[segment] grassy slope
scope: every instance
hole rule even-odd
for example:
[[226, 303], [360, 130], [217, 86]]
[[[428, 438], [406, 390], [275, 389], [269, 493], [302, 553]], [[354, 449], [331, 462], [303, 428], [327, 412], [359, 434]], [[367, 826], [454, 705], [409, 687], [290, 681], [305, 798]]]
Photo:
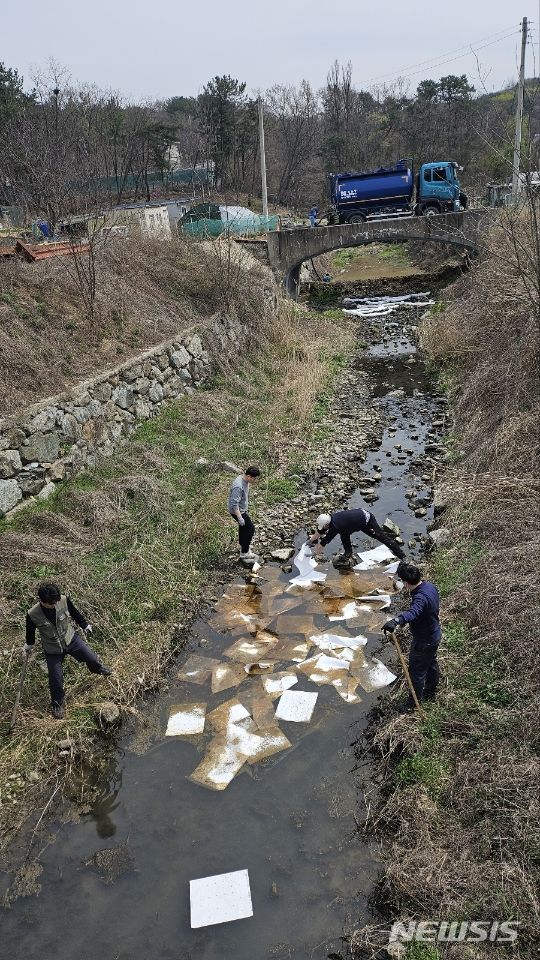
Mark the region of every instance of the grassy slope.
[[[0, 769], [4, 786], [3, 835], [14, 832], [24, 815], [24, 806], [15, 801], [32, 793], [26, 774], [35, 768], [45, 780], [56, 783], [58, 739], [69, 734], [83, 751], [89, 748], [95, 728], [94, 706], [109, 698], [131, 711], [140, 692], [155, 685], [182, 637], [180, 627], [188, 623], [214, 572], [227, 563], [224, 554], [234, 541], [235, 531], [224, 507], [231, 475], [197, 468], [199, 456], [211, 461], [260, 462], [265, 474], [254, 498], [259, 507], [280, 501], [296, 492], [293, 475], [301, 464], [295, 441], [308, 439], [325, 407], [325, 384], [351, 336], [342, 320], [301, 312], [283, 304], [280, 318], [274, 318], [270, 339], [262, 340], [254, 357], [207, 388], [164, 408], [159, 416], [141, 426], [128, 446], [93, 473], [63, 484], [54, 498], [15, 519], [12, 525], [0, 524], [0, 562], [5, 572], [0, 599], [0, 624], [5, 655], [0, 659], [0, 685], [3, 690], [1, 724], [7, 724], [19, 670], [24, 614], [40, 578], [56, 578], [88, 615], [95, 627], [92, 644], [116, 672], [110, 681], [99, 680], [73, 664], [67, 664], [68, 706], [66, 722], [58, 723], [47, 717], [48, 689], [45, 675], [34, 662], [25, 688], [20, 718], [15, 734], [0, 745]], [[22, 778], [7, 785], [14, 800], [6, 800], [6, 776], [19, 771]]]
[[258, 294], [267, 270], [235, 246], [231, 263], [228, 256], [230, 249], [226, 244], [195, 244], [177, 239], [166, 242], [143, 240], [118, 240], [98, 249], [96, 257], [97, 281], [96, 312], [91, 323], [85, 316], [71, 258], [58, 258], [30, 264], [20, 260], [1, 260], [0, 265], [0, 408], [3, 416], [15, 413], [26, 405], [55, 394], [80, 381], [119, 364], [148, 348], [178, 334], [191, 324], [205, 325], [206, 319], [227, 308], [227, 287], [233, 279], [236, 267], [240, 266], [239, 287], [248, 321], [258, 315], [257, 303], [247, 304], [250, 286]]
[[[533, 256], [526, 260], [522, 251], [538, 249], [530, 241], [537, 228], [529, 218], [507, 219], [505, 214], [491, 237], [490, 248], [471, 276], [459, 282], [446, 309], [437, 311], [424, 328], [425, 346], [440, 366], [442, 387], [449, 389], [455, 424], [448, 443], [450, 460], [447, 471], [450, 505], [442, 520], [452, 533], [450, 544], [433, 555], [430, 575], [442, 590], [444, 629], [441, 658], [445, 682], [437, 703], [426, 705], [425, 720], [392, 718], [377, 731], [376, 744], [397, 758], [385, 786], [387, 799], [377, 817], [385, 829], [387, 870], [384, 897], [398, 915], [427, 919], [520, 920], [519, 940], [515, 949], [492, 943], [474, 945], [472, 957], [535, 956], [540, 905], [537, 892], [540, 870], [538, 696], [540, 611], [538, 601], [538, 575], [540, 500], [538, 450], [532, 439], [538, 428], [540, 405], [538, 374], [538, 265]], [[446, 955], [443, 946], [426, 948], [434, 959]], [[422, 956], [423, 945], [417, 944], [406, 956]], [[512, 334], [509, 338], [508, 316], [512, 316]]]

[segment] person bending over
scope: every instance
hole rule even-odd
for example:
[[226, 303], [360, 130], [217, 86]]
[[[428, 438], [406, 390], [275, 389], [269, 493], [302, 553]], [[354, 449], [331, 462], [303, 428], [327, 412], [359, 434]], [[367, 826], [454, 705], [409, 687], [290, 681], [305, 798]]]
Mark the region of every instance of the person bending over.
[[351, 535], [357, 532], [365, 533], [386, 546], [400, 559], [404, 559], [404, 552], [397, 543], [381, 528], [373, 514], [363, 508], [337, 511], [331, 514], [323, 513], [317, 519], [317, 532], [307, 540], [310, 545], [319, 542], [323, 547], [329, 544], [336, 536], [340, 537], [343, 547], [344, 555], [338, 559], [344, 562], [349, 561], [353, 555]]

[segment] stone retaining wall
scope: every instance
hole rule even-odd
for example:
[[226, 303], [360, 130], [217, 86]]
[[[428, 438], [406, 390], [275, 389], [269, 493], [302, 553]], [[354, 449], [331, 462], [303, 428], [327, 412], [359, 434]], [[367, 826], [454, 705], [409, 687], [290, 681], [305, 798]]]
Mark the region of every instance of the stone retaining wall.
[[211, 377], [219, 357], [224, 363], [237, 357], [240, 346], [246, 343], [249, 330], [237, 318], [221, 315], [203, 330], [192, 329], [92, 379], [81, 383], [69, 391], [31, 406], [18, 416], [0, 421], [0, 516], [11, 516], [33, 498], [48, 499], [58, 481], [94, 466], [99, 459], [110, 456], [134, 431], [139, 421], [148, 419], [158, 412], [162, 404], [196, 388]]

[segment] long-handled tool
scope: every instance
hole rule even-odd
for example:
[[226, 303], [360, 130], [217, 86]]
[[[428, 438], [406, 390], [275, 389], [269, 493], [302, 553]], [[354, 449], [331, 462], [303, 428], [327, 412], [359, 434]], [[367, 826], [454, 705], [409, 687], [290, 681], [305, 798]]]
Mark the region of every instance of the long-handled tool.
[[418, 700], [410, 675], [407, 664], [400, 645], [399, 641], [395, 632], [391, 630], [390, 634], [396, 648], [411, 694], [413, 700], [417, 711], [421, 716], [425, 715]]
[[10, 722], [9, 731], [7, 731], [11, 734], [14, 728], [22, 691], [29, 661], [30, 654], [27, 652], [25, 655], [17, 691]]

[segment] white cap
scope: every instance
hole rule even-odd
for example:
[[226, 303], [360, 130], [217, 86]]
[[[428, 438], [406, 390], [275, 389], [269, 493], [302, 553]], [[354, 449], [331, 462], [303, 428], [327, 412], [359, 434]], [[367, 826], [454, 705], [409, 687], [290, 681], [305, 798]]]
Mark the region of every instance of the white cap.
[[328, 527], [331, 522], [331, 515], [327, 513], [323, 513], [318, 516], [316, 523], [317, 529], [321, 531]]

